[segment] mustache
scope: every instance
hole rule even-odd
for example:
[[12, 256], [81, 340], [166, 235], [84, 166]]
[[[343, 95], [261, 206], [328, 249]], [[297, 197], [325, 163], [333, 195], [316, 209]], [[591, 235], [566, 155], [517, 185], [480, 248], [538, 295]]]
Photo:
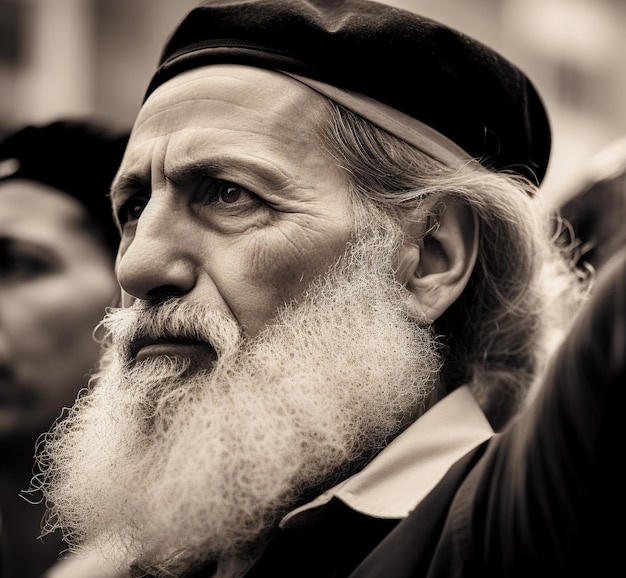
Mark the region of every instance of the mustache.
[[242, 338], [241, 329], [233, 316], [201, 304], [186, 302], [174, 298], [156, 304], [143, 300], [137, 300], [128, 308], [109, 308], [95, 331], [102, 329], [104, 333], [103, 341], [108, 341], [121, 352], [124, 357], [128, 358], [145, 344], [167, 341], [174, 342], [202, 342], [207, 344], [220, 356], [240, 345]]

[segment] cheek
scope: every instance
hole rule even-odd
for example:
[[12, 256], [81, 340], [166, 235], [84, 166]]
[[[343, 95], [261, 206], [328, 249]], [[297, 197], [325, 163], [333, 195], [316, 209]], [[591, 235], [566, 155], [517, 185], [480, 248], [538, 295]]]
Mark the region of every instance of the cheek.
[[60, 340], [68, 354], [73, 351], [78, 352], [85, 349], [92, 351], [91, 342], [93, 342], [92, 334], [96, 326], [104, 316], [106, 307], [113, 304], [118, 293], [117, 283], [111, 273], [107, 273], [99, 277], [95, 276], [82, 283], [74, 283], [73, 299], [69, 292], [64, 296], [59, 298], [57, 324]]
[[348, 234], [341, 231], [333, 235], [329, 235], [313, 240], [302, 235], [296, 242], [289, 241], [285, 236], [256, 238], [248, 243], [238, 264], [232, 262], [229, 268], [232, 280], [230, 296], [226, 298], [231, 308], [248, 334], [255, 334], [273, 319], [278, 308], [287, 302], [298, 299], [306, 290], [312, 280], [324, 274], [328, 269], [345, 251]]
[[20, 299], [14, 300], [13, 314], [6, 324], [11, 333], [12, 365], [19, 389], [31, 397], [31, 405], [20, 411], [20, 429], [45, 430], [59, 414], [62, 407], [72, 405], [77, 390], [86, 385], [86, 375], [95, 363], [99, 353], [99, 346], [92, 338], [92, 331], [100, 316], [100, 302], [96, 307], [81, 300], [81, 296], [71, 291], [57, 292], [58, 287], [48, 287], [48, 291], [41, 290], [31, 300], [22, 295]]
[[40, 368], [47, 366], [48, 370], [55, 365], [60, 373], [71, 372], [71, 368], [75, 366], [83, 367], [93, 362], [96, 349], [92, 343], [92, 331], [104, 314], [104, 308], [112, 302], [115, 289], [112, 278], [108, 277], [96, 290], [76, 282], [73, 278], [59, 278], [33, 288], [21, 301], [16, 309], [21, 311], [20, 317], [16, 319], [16, 329], [21, 328], [20, 334], [16, 334], [23, 350], [27, 350], [33, 360], [37, 360]]
[[105, 307], [110, 304], [117, 292], [117, 284], [109, 268], [91, 268], [89, 275], [80, 277], [70, 274], [43, 279], [39, 282], [25, 284], [14, 291], [3, 295], [2, 324], [9, 341], [12, 368], [16, 377], [16, 387], [31, 397], [32, 406], [15, 411], [19, 417], [19, 428], [24, 431], [40, 432], [47, 428], [59, 414], [62, 407], [71, 405], [78, 390], [86, 385], [86, 376], [98, 358], [99, 346], [92, 338], [93, 329], [103, 315]]

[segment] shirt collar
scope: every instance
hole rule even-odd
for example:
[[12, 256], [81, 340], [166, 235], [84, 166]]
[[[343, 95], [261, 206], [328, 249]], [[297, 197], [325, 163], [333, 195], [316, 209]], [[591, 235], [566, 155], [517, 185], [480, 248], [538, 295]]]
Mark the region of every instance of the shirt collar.
[[299, 526], [312, 511], [325, 505], [333, 498], [337, 498], [354, 510], [373, 517], [397, 519], [406, 517], [443, 477], [448, 469], [467, 452], [492, 436], [494, 432], [473, 395], [466, 385], [450, 393], [426, 412], [393, 441], [360, 472], [320, 495], [312, 501], [290, 512], [281, 522], [281, 527]]

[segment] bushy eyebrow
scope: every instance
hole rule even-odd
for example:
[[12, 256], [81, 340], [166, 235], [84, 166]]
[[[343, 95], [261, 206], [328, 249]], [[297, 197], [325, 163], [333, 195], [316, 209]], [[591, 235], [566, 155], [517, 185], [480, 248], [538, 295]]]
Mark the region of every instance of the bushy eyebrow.
[[204, 161], [200, 162], [194, 162], [186, 163], [166, 171], [165, 179], [177, 185], [185, 185], [198, 179], [209, 177], [216, 178], [215, 175], [219, 173], [222, 169], [222, 164], [218, 162], [210, 161], [211, 162]]
[[25, 239], [16, 238], [6, 235], [2, 235], [0, 238], [0, 265], [4, 266], [10, 255], [16, 251], [25, 248], [32, 252], [33, 250], [38, 255], [47, 259], [51, 262], [58, 262], [59, 259], [51, 247], [44, 243]]
[[122, 175], [115, 179], [111, 187], [110, 194], [111, 201], [114, 202], [116, 197], [122, 195], [132, 192], [150, 190], [150, 180], [136, 174], [129, 174], [127, 175]]
[[[185, 185], [201, 179], [208, 178], [232, 182], [255, 192], [262, 185], [263, 190], [280, 190], [288, 186], [289, 180], [276, 166], [251, 155], [244, 156], [240, 155], [214, 154], [210, 158], [194, 159], [187, 159], [179, 164], [165, 168], [165, 178], [172, 183], [179, 185]], [[256, 186], [251, 182], [256, 182]]]
[[[255, 193], [259, 193], [259, 187], [266, 191], [279, 191], [289, 187], [289, 180], [276, 166], [265, 162], [261, 162], [254, 156], [246, 157], [227, 155], [215, 155], [210, 158], [194, 159], [187, 158], [163, 167], [163, 176], [165, 180], [177, 186], [184, 186], [192, 184], [197, 181], [208, 178], [232, 182]], [[152, 190], [152, 178], [136, 172], [118, 175], [111, 187], [110, 199], [113, 206], [136, 194], [150, 194]], [[253, 176], [258, 185], [250, 184], [250, 180], [243, 175]]]

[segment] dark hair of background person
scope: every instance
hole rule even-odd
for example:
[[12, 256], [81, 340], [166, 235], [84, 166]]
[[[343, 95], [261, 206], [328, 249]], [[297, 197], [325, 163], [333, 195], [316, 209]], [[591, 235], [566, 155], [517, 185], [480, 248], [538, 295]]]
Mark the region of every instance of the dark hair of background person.
[[63, 191], [80, 201], [87, 209], [98, 234], [112, 253], [116, 253], [119, 240], [119, 234], [112, 218], [108, 192], [111, 180], [115, 174], [128, 139], [128, 131], [109, 128], [104, 122], [83, 118], [59, 119], [45, 124], [34, 124], [22, 127], [7, 135], [0, 144], [0, 183], [8, 179], [22, 179], [35, 181]]

